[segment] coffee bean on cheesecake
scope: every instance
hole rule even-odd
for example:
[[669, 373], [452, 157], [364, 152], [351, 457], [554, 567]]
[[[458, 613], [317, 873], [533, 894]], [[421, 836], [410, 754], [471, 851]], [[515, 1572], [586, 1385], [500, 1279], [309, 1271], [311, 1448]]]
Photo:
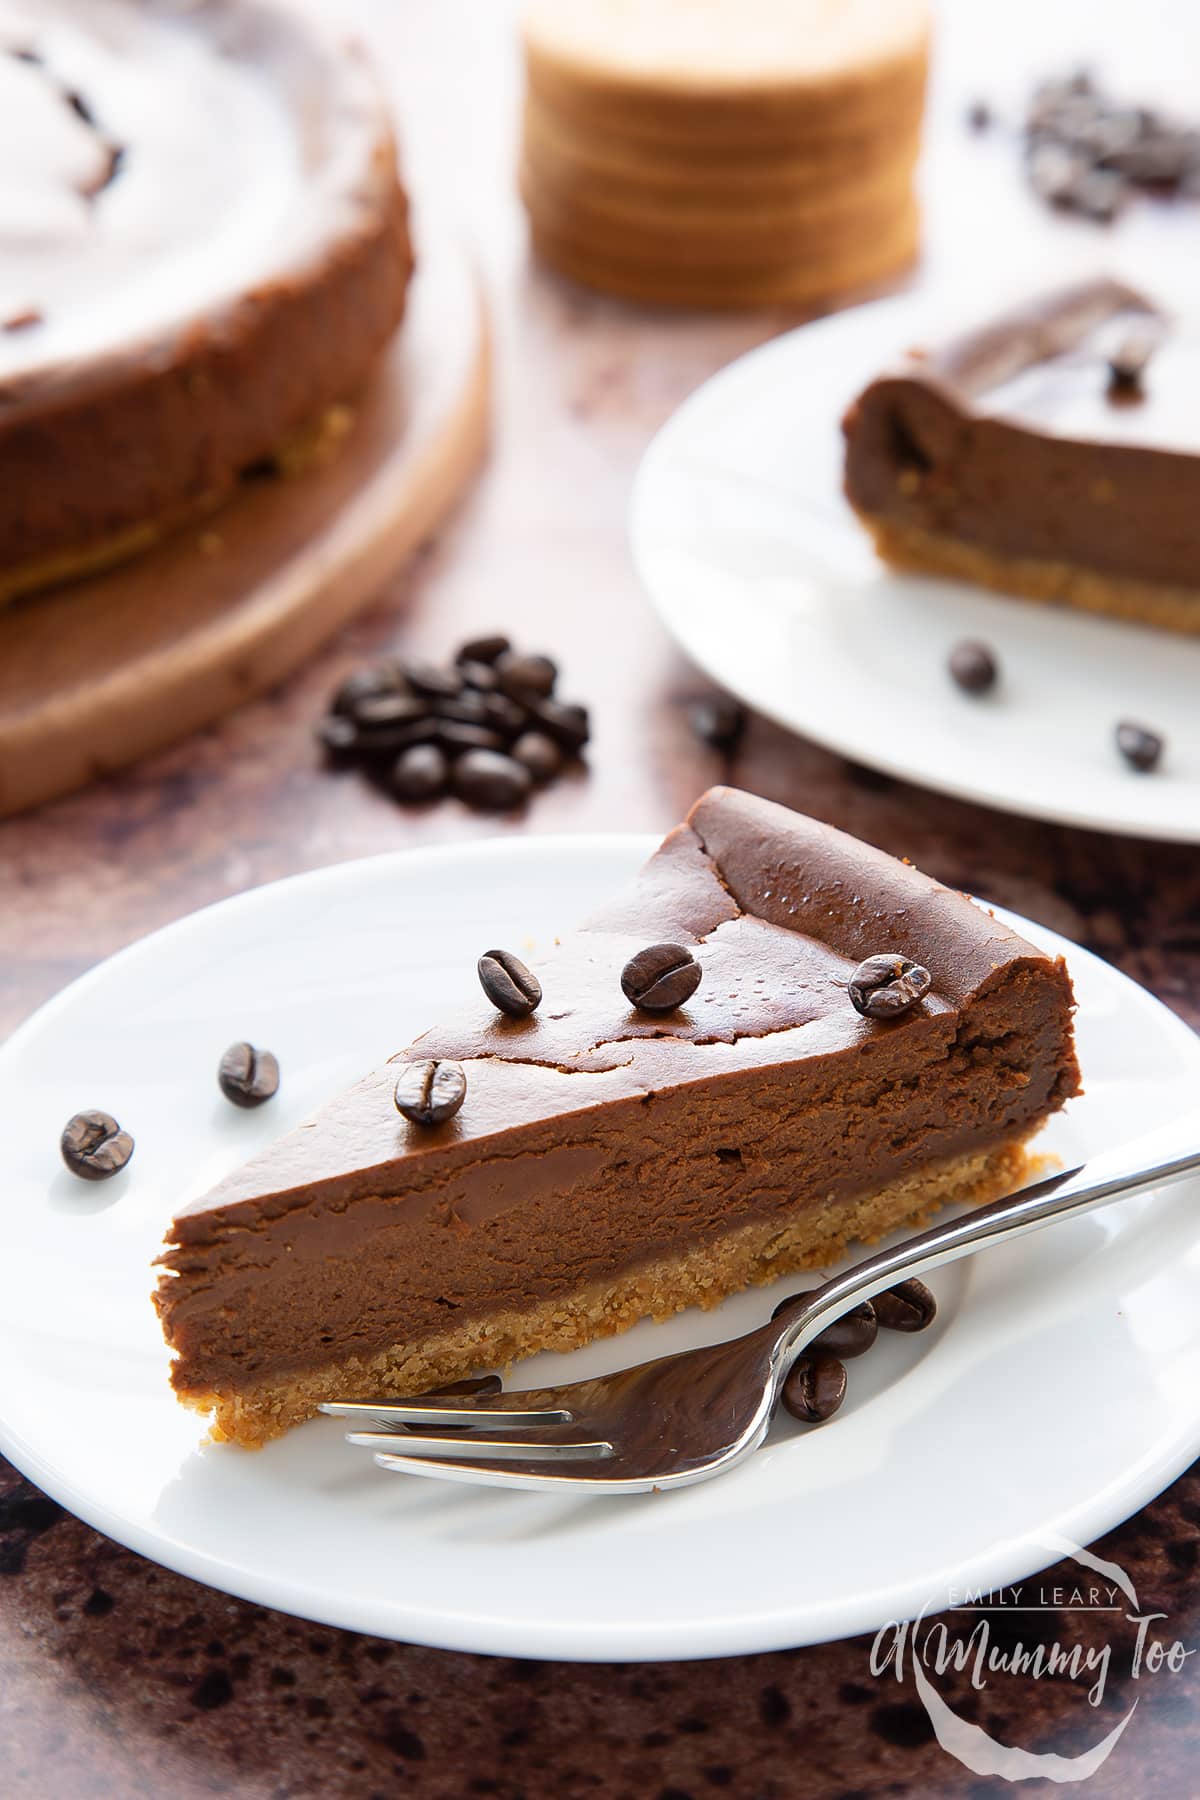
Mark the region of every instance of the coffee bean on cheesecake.
[[995, 658], [987, 646], [975, 640], [963, 640], [953, 646], [948, 659], [949, 673], [963, 691], [979, 694], [990, 690], [995, 684], [998, 672]]
[[230, 1046], [222, 1056], [218, 1069], [218, 1082], [222, 1092], [233, 1104], [246, 1109], [257, 1107], [273, 1097], [280, 1086], [280, 1074], [277, 1059], [271, 1052], [258, 1050], [248, 1042], [239, 1042]]
[[1141, 772], [1148, 772], [1154, 769], [1160, 761], [1164, 747], [1164, 740], [1160, 735], [1145, 727], [1131, 721], [1122, 721], [1116, 726], [1115, 737], [1118, 750], [1128, 764]]
[[864, 1016], [883, 1019], [898, 1017], [913, 1008], [930, 989], [932, 978], [927, 969], [896, 953], [883, 953], [868, 958], [858, 965], [847, 984], [849, 997], [856, 1010]]
[[937, 1311], [936, 1300], [930, 1289], [918, 1278], [909, 1278], [891, 1289], [874, 1297], [873, 1304], [879, 1325], [887, 1329], [911, 1333], [923, 1330], [932, 1323]]
[[796, 1418], [806, 1423], [822, 1422], [834, 1415], [843, 1403], [847, 1387], [847, 1376], [843, 1364], [833, 1355], [806, 1353], [798, 1358], [782, 1384], [781, 1397], [784, 1407]]
[[621, 987], [626, 997], [637, 1010], [648, 1012], [666, 1012], [682, 1006], [696, 990], [702, 978], [701, 966], [686, 947], [674, 944], [656, 944], [643, 949], [627, 962], [621, 974]]
[[480, 982], [488, 998], [498, 1010], [510, 1017], [523, 1018], [532, 1014], [542, 1000], [542, 987], [537, 977], [513, 953], [493, 948], [480, 957], [477, 967]]
[[454, 792], [470, 805], [486, 810], [507, 810], [523, 804], [532, 789], [532, 778], [524, 766], [510, 757], [491, 749], [469, 749], [458, 758], [453, 767], [452, 784]]
[[522, 733], [513, 744], [511, 753], [514, 759], [525, 767], [536, 782], [543, 782], [551, 779], [560, 771], [563, 761], [563, 753], [556, 742], [543, 732], [528, 731]]
[[[824, 1352], [842, 1359], [852, 1358], [866, 1353], [875, 1342], [878, 1330], [878, 1320], [872, 1303], [865, 1300], [824, 1329], [807, 1347], [808, 1351]], [[798, 1310], [810, 1301], [817, 1290], [805, 1290], [788, 1297], [777, 1305], [771, 1316], [775, 1320], [793, 1309]]]
[[134, 1151], [134, 1141], [131, 1135], [122, 1129], [111, 1115], [98, 1110], [88, 1110], [76, 1114], [68, 1122], [61, 1133], [60, 1147], [64, 1163], [73, 1174], [90, 1181], [105, 1180], [118, 1173], [129, 1161]]
[[439, 797], [446, 791], [450, 766], [444, 751], [436, 743], [426, 743], [413, 746], [403, 751], [392, 766], [389, 782], [392, 793], [403, 802], [413, 804], [427, 802]]
[[496, 661], [494, 667], [498, 684], [502, 691], [518, 700], [524, 697], [548, 697], [553, 693], [558, 673], [556, 664], [548, 657], [541, 655], [523, 655], [507, 650]]
[[472, 663], [491, 665], [511, 649], [511, 642], [507, 636], [498, 633], [481, 635], [466, 641], [458, 649], [455, 660], [461, 665]]
[[457, 1113], [465, 1100], [467, 1083], [464, 1070], [457, 1061], [422, 1060], [402, 1065], [395, 1085], [394, 1102], [398, 1111], [411, 1122], [424, 1127], [430, 1127], [445, 1122]]

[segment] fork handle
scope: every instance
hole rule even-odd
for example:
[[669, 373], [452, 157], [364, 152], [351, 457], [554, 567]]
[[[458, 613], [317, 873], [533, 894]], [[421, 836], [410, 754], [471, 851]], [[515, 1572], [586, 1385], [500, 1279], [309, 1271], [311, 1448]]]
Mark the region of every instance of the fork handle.
[[1200, 1168], [1200, 1116], [1175, 1123], [1077, 1167], [1056, 1174], [951, 1222], [943, 1223], [868, 1258], [827, 1281], [780, 1333], [776, 1354], [777, 1372], [782, 1375], [809, 1342], [837, 1317], [908, 1277], [920, 1275], [983, 1249], [1037, 1231], [1066, 1218], [1079, 1216], [1141, 1191], [1177, 1181]]

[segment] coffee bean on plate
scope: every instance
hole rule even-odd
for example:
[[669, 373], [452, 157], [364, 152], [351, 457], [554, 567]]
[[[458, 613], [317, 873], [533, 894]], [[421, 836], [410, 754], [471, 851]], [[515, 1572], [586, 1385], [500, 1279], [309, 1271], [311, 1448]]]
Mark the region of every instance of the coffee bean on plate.
[[218, 1082], [222, 1092], [233, 1104], [246, 1109], [257, 1107], [273, 1097], [280, 1086], [280, 1074], [277, 1059], [271, 1052], [259, 1050], [245, 1041], [231, 1044], [222, 1056], [218, 1069]]
[[673, 1010], [683, 1005], [697, 989], [703, 976], [701, 967], [688, 948], [674, 944], [664, 943], [650, 946], [639, 952], [626, 963], [621, 975], [621, 987], [627, 999], [640, 1011], [657, 1013]]
[[476, 663], [489, 665], [494, 663], [511, 649], [510, 639], [502, 634], [485, 634], [466, 641], [460, 647], [456, 655], [456, 661], [460, 664]]
[[926, 1329], [936, 1316], [936, 1300], [930, 1289], [918, 1278], [909, 1278], [891, 1289], [874, 1297], [873, 1304], [879, 1325], [886, 1329], [911, 1333]]
[[99, 1110], [88, 1110], [76, 1114], [68, 1121], [61, 1135], [60, 1145], [63, 1161], [72, 1173], [86, 1180], [97, 1181], [108, 1179], [125, 1167], [133, 1154], [134, 1141], [131, 1135], [122, 1129], [111, 1115]]
[[990, 690], [995, 684], [998, 672], [994, 655], [986, 645], [976, 640], [962, 640], [952, 647], [948, 660], [949, 673], [963, 691], [978, 694]]
[[1108, 391], [1110, 398], [1127, 399], [1141, 396], [1146, 369], [1157, 343], [1157, 335], [1148, 329], [1127, 332], [1110, 356], [1108, 364]]
[[524, 766], [510, 757], [492, 749], [469, 749], [454, 762], [452, 780], [454, 792], [468, 804], [486, 810], [506, 810], [520, 805], [527, 799], [532, 788], [532, 777]]
[[734, 749], [743, 735], [746, 721], [745, 711], [740, 704], [728, 696], [714, 695], [695, 701], [689, 709], [689, 720], [693, 731], [700, 740], [723, 752], [728, 752]]
[[523, 655], [507, 650], [494, 664], [498, 685], [503, 692], [519, 700], [525, 698], [547, 697], [552, 694], [557, 678], [557, 667], [551, 659], [542, 655]]
[[806, 1352], [799, 1357], [785, 1379], [781, 1391], [782, 1405], [796, 1418], [806, 1423], [822, 1422], [833, 1416], [843, 1403], [847, 1388], [847, 1376], [843, 1364], [833, 1355]]
[[557, 743], [545, 733], [527, 730], [518, 737], [512, 747], [512, 757], [527, 769], [535, 781], [542, 782], [552, 779], [562, 768], [563, 754]]
[[462, 1066], [456, 1061], [422, 1060], [401, 1065], [394, 1091], [394, 1102], [398, 1111], [411, 1122], [424, 1127], [430, 1127], [447, 1121], [460, 1110], [466, 1095], [466, 1077]]
[[[842, 1359], [852, 1358], [866, 1353], [875, 1342], [878, 1330], [877, 1316], [871, 1301], [859, 1304], [823, 1330], [807, 1347], [808, 1351], [824, 1352]], [[809, 1301], [817, 1290], [805, 1290], [788, 1297], [777, 1305], [772, 1314], [772, 1319], [779, 1318], [791, 1309], [798, 1309]]]
[[1149, 772], [1159, 764], [1164, 748], [1164, 740], [1159, 734], [1132, 721], [1122, 721], [1116, 726], [1115, 737], [1118, 750], [1128, 764], [1141, 772]]
[[528, 1017], [542, 1001], [542, 988], [539, 979], [512, 952], [493, 948], [480, 957], [477, 966], [478, 975], [485, 994], [496, 1008], [509, 1017], [518, 1018]]
[[435, 799], [445, 792], [448, 780], [449, 766], [445, 753], [436, 743], [413, 745], [397, 758], [391, 769], [389, 783], [392, 792], [399, 799], [407, 803], [422, 803]]
[[896, 953], [883, 953], [868, 958], [858, 965], [848, 982], [847, 989], [851, 1002], [860, 1014], [873, 1018], [895, 1018], [907, 1012], [918, 1003], [929, 990], [932, 979], [927, 969]]

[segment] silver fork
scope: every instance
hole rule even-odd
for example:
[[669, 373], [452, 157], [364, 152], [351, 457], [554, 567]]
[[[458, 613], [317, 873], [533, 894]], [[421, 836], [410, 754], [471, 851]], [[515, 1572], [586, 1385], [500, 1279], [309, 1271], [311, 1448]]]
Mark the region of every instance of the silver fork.
[[497, 1393], [494, 1381], [463, 1383], [446, 1392], [401, 1400], [328, 1402], [320, 1410], [370, 1427], [347, 1433], [347, 1442], [372, 1449], [381, 1468], [456, 1481], [527, 1489], [616, 1495], [685, 1486], [728, 1472], [752, 1453], [764, 1440], [787, 1372], [806, 1346], [839, 1316], [902, 1280], [1139, 1192], [1175, 1181], [1200, 1168], [1200, 1120], [1192, 1120], [1033, 1184], [1016, 1194], [877, 1253], [824, 1283], [805, 1306], [734, 1340], [661, 1358], [616, 1373], [553, 1388]]

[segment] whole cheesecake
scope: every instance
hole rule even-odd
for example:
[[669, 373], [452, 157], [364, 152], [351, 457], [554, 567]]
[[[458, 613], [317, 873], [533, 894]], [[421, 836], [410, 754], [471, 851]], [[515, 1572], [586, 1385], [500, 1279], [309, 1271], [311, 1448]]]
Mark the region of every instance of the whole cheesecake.
[[307, 454], [345, 428], [345, 412], [402, 317], [412, 258], [391, 130], [371, 73], [353, 47], [323, 36], [295, 12], [257, 0], [0, 0], [0, 598], [99, 567], [152, 542], [166, 527], [227, 495], [245, 470]]
[[[713, 789], [666, 839], [631, 887], [563, 942], [541, 969], [542, 1005], [525, 1020], [498, 1015], [483, 996], [466, 1017], [440, 1026], [178, 1214], [170, 1228], [156, 1297], [180, 1399], [212, 1417], [215, 1435], [252, 1446], [311, 1415], [323, 1399], [420, 1392], [543, 1349], [569, 1350], [597, 1337], [838, 1256], [850, 1239], [870, 1239], [950, 1201], [981, 1203], [1021, 1184], [1028, 1138], [1079, 1088], [1068, 973], [979, 907], [900, 862], [823, 825], [735, 790]], [[630, 1007], [620, 980], [628, 959], [656, 940], [690, 948], [703, 974], [685, 1005], [653, 1016]], [[892, 950], [926, 967], [933, 980], [919, 1004], [892, 1020], [860, 1015], [847, 984], [862, 960]], [[399, 1060], [457, 1061], [466, 1075], [466, 1099], [453, 1117], [432, 1126], [408, 1123], [393, 1104]]]

